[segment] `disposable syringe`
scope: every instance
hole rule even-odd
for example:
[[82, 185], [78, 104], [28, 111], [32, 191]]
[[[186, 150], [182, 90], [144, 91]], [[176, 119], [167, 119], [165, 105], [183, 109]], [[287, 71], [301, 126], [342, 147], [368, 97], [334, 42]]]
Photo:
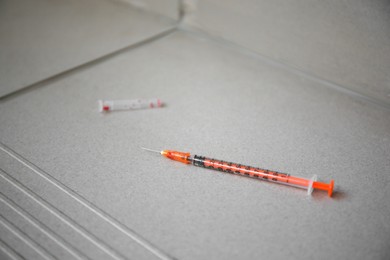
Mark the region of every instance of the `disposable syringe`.
[[309, 179], [293, 176], [289, 174], [258, 168], [225, 161], [219, 160], [197, 155], [191, 156], [190, 153], [170, 150], [157, 151], [142, 147], [141, 148], [148, 151], [159, 153], [170, 159], [184, 163], [219, 171], [254, 178], [260, 180], [282, 184], [307, 190], [308, 195], [312, 194], [313, 189], [317, 189], [327, 191], [330, 198], [332, 194], [334, 186], [334, 180], [331, 180], [329, 184], [317, 181], [317, 176], [315, 175]]
[[153, 108], [157, 108], [162, 107], [162, 103], [160, 99], [156, 98], [152, 98], [150, 99], [142, 99], [120, 100], [98, 100], [99, 112], [107, 112], [119, 110], [133, 110], [138, 109]]

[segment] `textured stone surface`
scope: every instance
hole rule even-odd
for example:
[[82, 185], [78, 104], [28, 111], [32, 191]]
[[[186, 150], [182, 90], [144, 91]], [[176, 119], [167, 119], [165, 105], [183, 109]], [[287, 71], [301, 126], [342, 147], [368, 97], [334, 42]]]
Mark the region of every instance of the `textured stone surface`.
[[[77, 209], [74, 204], [62, 199], [64, 191], [71, 190], [76, 198], [81, 198], [137, 234], [168, 255], [181, 259], [255, 259], [262, 258], [329, 259], [382, 259], [389, 255], [390, 221], [389, 191], [390, 115], [389, 110], [337, 91], [284, 68], [272, 65], [257, 57], [220, 44], [196, 34], [180, 31], [169, 36], [130, 51], [52, 83], [3, 101], [0, 105], [0, 142], [21, 156], [20, 162], [28, 161], [37, 166], [46, 179], [37, 173], [23, 174], [9, 162], [3, 161], [2, 168], [44, 198], [49, 196], [51, 203], [62, 202], [57, 208], [70, 215]], [[316, 173], [323, 182], [335, 178], [337, 189], [331, 200], [323, 192], [316, 192], [309, 198], [304, 191], [172, 162], [157, 155], [140, 150], [139, 145], [156, 149], [175, 149], [308, 177]], [[139, 97], [160, 97], [166, 104], [164, 108], [102, 114], [97, 111], [97, 99], [135, 98]], [[77, 221], [87, 226], [88, 215], [80, 214]], [[111, 239], [102, 238], [103, 244], [111, 244]], [[54, 188], [59, 190], [57, 196], [51, 195]], [[53, 187], [53, 182], [64, 188]], [[121, 239], [115, 244], [120, 248]]]

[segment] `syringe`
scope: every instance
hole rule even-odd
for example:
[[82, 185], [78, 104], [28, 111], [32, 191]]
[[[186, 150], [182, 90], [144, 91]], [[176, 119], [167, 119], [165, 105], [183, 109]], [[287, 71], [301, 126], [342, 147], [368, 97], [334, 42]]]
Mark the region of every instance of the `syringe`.
[[187, 164], [192, 164], [192, 165], [220, 171], [233, 174], [254, 178], [260, 180], [282, 184], [307, 190], [308, 195], [312, 194], [313, 189], [317, 189], [327, 191], [330, 198], [332, 195], [334, 184], [334, 180], [332, 179], [329, 184], [321, 182], [317, 182], [317, 176], [315, 175], [309, 179], [293, 176], [283, 173], [244, 165], [210, 158], [197, 155], [191, 156], [190, 153], [170, 150], [157, 151], [142, 147], [142, 149], [153, 152], [159, 153], [167, 158]]
[[134, 110], [136, 109], [155, 108], [163, 107], [161, 106], [163, 105], [161, 100], [157, 98], [152, 98], [150, 99], [143, 99], [121, 100], [98, 100], [98, 104], [99, 112], [109, 112], [119, 110]]

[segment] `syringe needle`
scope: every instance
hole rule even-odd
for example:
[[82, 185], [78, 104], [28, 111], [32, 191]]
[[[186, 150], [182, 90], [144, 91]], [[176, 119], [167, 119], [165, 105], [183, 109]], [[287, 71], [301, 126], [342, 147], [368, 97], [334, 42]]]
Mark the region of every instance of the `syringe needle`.
[[153, 150], [148, 148], [142, 147], [139, 148], [152, 152], [159, 153], [161, 154], [161, 151]]

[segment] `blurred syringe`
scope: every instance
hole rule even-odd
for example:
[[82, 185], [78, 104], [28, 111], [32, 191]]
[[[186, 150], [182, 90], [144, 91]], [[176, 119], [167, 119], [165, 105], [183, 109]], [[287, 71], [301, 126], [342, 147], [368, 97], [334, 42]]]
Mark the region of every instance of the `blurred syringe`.
[[156, 98], [151, 98], [153, 99], [142, 99], [120, 100], [98, 100], [99, 112], [107, 112], [119, 110], [132, 110], [150, 108], [157, 108], [162, 107], [162, 103], [160, 99]]

